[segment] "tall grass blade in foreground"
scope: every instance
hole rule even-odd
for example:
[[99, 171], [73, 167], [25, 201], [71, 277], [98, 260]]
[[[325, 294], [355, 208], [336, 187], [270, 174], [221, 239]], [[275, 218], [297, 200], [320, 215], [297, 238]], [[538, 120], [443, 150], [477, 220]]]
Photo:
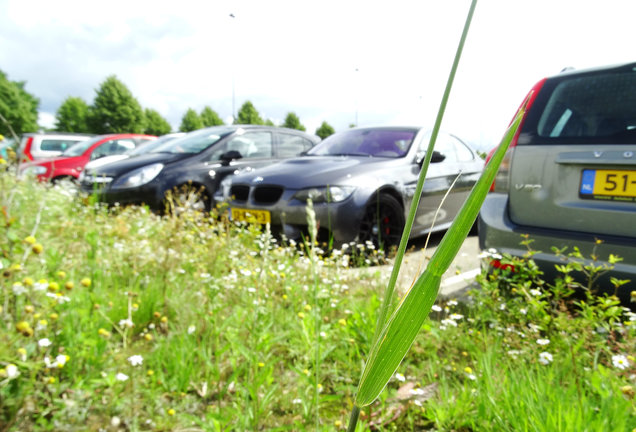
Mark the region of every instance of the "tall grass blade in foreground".
[[384, 388], [412, 344], [431, 308], [437, 295], [443, 273], [448, 269], [472, 226], [508, 147], [518, 128], [525, 111], [522, 107], [508, 129], [502, 141], [490, 162], [432, 257], [426, 269], [405, 296], [380, 333], [379, 338], [372, 350], [363, 372], [355, 400], [356, 406], [363, 407], [373, 402]]
[[[371, 396], [361, 392], [368, 386], [369, 371], [374, 362], [374, 353], [378, 353], [379, 345], [383, 339], [381, 338], [387, 322], [387, 317], [393, 313], [392, 309], [395, 295], [395, 286], [410, 234], [415, 217], [427, 172], [431, 159], [435, 143], [441, 124], [446, 105], [449, 97], [455, 75], [476, 5], [477, 0], [473, 0], [470, 7], [451, 70], [438, 112], [424, 160], [420, 172], [414, 195], [396, 256], [392, 272], [384, 294], [383, 303], [379, 312], [370, 357], [366, 364], [359, 386], [358, 391], [351, 414], [348, 430], [353, 431], [357, 422], [360, 407], [372, 402], [388, 382], [390, 374], [370, 401], [366, 400]], [[412, 339], [397, 362], [392, 372], [396, 369], [412, 342]], [[428, 309], [423, 315], [422, 322], [428, 313]], [[361, 393], [366, 397], [360, 398]], [[438, 290], [435, 289], [435, 297]], [[398, 311], [402, 308], [398, 305]], [[371, 379], [372, 383], [377, 380]], [[416, 332], [420, 329], [418, 325]], [[416, 285], [421, 281], [417, 280]], [[439, 287], [439, 280], [437, 286]]]
[[360, 408], [372, 403], [384, 388], [413, 343], [436, 298], [443, 273], [448, 269], [471, 228], [510, 143], [515, 135], [525, 112], [525, 103], [507, 130], [497, 150], [434, 254], [425, 270], [402, 300], [383, 328], [374, 344], [362, 374], [356, 397], [349, 430], [354, 430]]
[[447, 103], [468, 31], [476, 5], [477, 0], [473, 0], [471, 4], [447, 83], [432, 131], [425, 157], [421, 169], [411, 205], [397, 252], [390, 278], [384, 293], [383, 303], [380, 310], [373, 339], [374, 343], [377, 343], [379, 333], [386, 323], [387, 317], [391, 314], [395, 296], [395, 287], [400, 269], [416, 214], [428, 169]]

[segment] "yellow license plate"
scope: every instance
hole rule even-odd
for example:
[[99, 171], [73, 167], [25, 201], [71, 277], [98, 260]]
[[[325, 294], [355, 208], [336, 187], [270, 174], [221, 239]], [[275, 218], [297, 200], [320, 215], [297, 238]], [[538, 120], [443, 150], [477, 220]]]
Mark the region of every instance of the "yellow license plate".
[[269, 211], [263, 210], [259, 210], [236, 208], [231, 208], [231, 219], [235, 221], [242, 221], [250, 223], [266, 224], [271, 222], [271, 216]]
[[624, 201], [632, 202], [636, 200], [636, 170], [583, 170], [580, 191], [580, 196], [584, 198]]

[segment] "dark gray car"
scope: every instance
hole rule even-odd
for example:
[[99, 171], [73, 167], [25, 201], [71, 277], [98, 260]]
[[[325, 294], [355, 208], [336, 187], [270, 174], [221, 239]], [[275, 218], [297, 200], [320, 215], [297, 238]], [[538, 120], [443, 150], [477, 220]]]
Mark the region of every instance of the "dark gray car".
[[296, 130], [277, 127], [250, 125], [231, 125], [210, 127], [191, 132], [181, 137], [169, 141], [149, 151], [101, 166], [89, 167], [83, 174], [80, 185], [83, 192], [96, 196], [100, 201], [111, 204], [144, 204], [161, 213], [172, 201], [166, 198], [168, 194], [176, 195], [180, 204], [196, 209], [209, 210], [214, 206], [213, 197], [220, 182], [239, 169], [254, 169], [304, 152], [320, 141], [319, 137]]
[[624, 259], [613, 270], [597, 282], [606, 291], [613, 292], [609, 276], [632, 281], [621, 288], [619, 295], [627, 302], [628, 293], [636, 288], [636, 63], [579, 71], [568, 71], [541, 81], [534, 87], [518, 138], [511, 144], [494, 187], [481, 208], [479, 230], [480, 245], [482, 249], [494, 248], [499, 252], [521, 257], [528, 250], [520, 244], [523, 234], [529, 235], [534, 250], [542, 252], [532, 257], [550, 280], [555, 274], [555, 264], [563, 264], [563, 260], [551, 252], [553, 247], [570, 251], [579, 248], [589, 264], [594, 254], [597, 259], [594, 265], [608, 265], [611, 253]]
[[[231, 217], [235, 220], [248, 220], [271, 224], [272, 230], [292, 239], [301, 239], [307, 230], [306, 204], [308, 197], [312, 199], [317, 221], [319, 240], [337, 246], [351, 242], [364, 243], [371, 240], [378, 247], [398, 244], [412, 199], [430, 135], [428, 130], [415, 127], [374, 127], [351, 129], [328, 137], [302, 157], [290, 159], [252, 172], [241, 173], [223, 182], [221, 188], [225, 201], [229, 203]], [[483, 162], [470, 147], [453, 135], [441, 133], [438, 138], [411, 237], [448, 228], [482, 170]], [[457, 178], [455, 185], [442, 205], [442, 199]]]

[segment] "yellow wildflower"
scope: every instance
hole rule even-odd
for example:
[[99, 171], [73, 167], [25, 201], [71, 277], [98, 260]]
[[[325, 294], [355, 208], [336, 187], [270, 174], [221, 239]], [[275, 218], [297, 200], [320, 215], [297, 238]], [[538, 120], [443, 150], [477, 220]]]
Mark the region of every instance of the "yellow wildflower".
[[342, 326], [346, 326], [347, 324], [346, 320], [344, 319], [339, 319], [338, 323]]
[[37, 243], [32, 245], [32, 252], [36, 254], [39, 254], [43, 252], [43, 247], [41, 244]]
[[66, 272], [60, 270], [60, 271], [57, 272], [57, 274], [58, 278], [63, 279], [67, 278], [66, 277]]
[[84, 278], [79, 282], [85, 287], [90, 287], [92, 283], [90, 278]]
[[33, 313], [35, 309], [34, 306], [29, 304], [30, 305], [25, 305], [24, 310], [24, 312], [28, 314]]
[[23, 280], [24, 285], [29, 286], [29, 287], [34, 285], [35, 282], [34, 281], [31, 277], [25, 277]]
[[67, 281], [64, 286], [66, 287], [64, 288], [70, 291], [74, 288], [74, 283], [71, 281]]
[[16, 324], [16, 330], [20, 333], [25, 336], [32, 336], [34, 332], [29, 323], [25, 321], [22, 321]]
[[169, 409], [167, 412], [168, 415], [170, 416], [174, 416], [176, 413], [174, 409]]
[[36, 240], [34, 236], [28, 235], [24, 240], [24, 242], [28, 244], [33, 245], [36, 243]]
[[60, 316], [56, 313], [54, 312], [50, 314], [49, 317], [52, 320], [57, 320], [59, 317]]
[[620, 388], [621, 392], [626, 396], [633, 399], [636, 393], [634, 389], [631, 385], [625, 385]]
[[148, 341], [152, 341], [153, 337], [152, 334], [148, 333], [147, 332], [144, 336], [144, 339]]

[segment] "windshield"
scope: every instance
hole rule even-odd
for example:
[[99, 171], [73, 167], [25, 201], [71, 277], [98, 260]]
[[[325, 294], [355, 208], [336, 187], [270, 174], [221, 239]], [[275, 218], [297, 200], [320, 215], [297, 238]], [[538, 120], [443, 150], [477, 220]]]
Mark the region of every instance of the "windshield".
[[94, 144], [100, 140], [104, 139], [104, 136], [97, 136], [97, 137], [85, 141], [81, 141], [73, 145], [61, 154], [64, 156], [79, 156], [81, 155]]
[[182, 137], [171, 140], [151, 150], [152, 153], [165, 153], [184, 154], [182, 153], [194, 154], [199, 153], [217, 142], [229, 134], [233, 133], [238, 129], [229, 127], [213, 127], [192, 132]]
[[341, 132], [330, 136], [306, 153], [309, 155], [340, 155], [395, 158], [402, 157], [407, 153], [417, 132], [416, 128], [373, 128], [371, 129], [353, 129]]
[[134, 156], [150, 152], [167, 143], [179, 137], [175, 136], [164, 136], [154, 140], [144, 142], [146, 143], [141, 143], [136, 147], [124, 153], [127, 155]]

